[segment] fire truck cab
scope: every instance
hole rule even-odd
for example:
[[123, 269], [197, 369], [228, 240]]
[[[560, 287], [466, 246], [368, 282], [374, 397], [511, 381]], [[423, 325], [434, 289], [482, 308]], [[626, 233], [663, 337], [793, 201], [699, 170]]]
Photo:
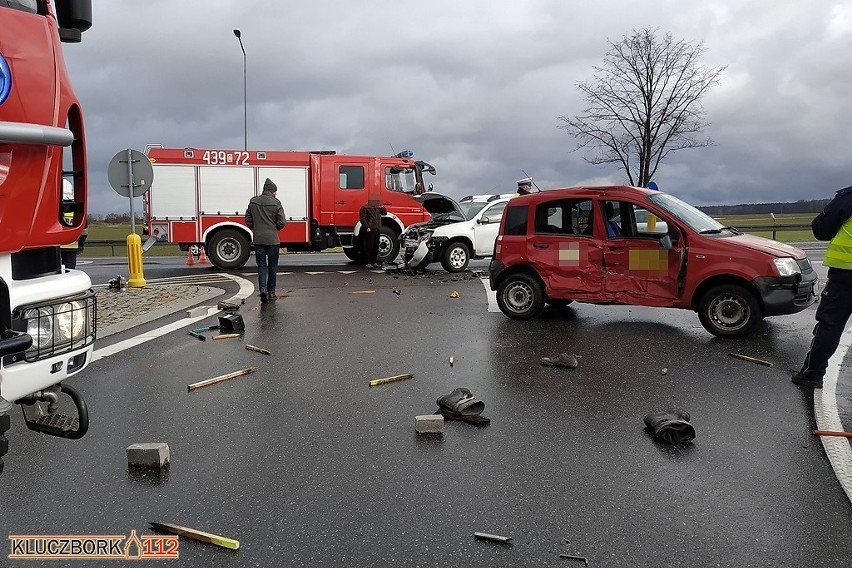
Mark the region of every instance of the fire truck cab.
[[414, 160], [411, 151], [388, 157], [342, 155], [332, 151], [303, 152], [214, 150], [193, 148], [173, 149], [151, 146], [145, 151], [155, 170], [152, 185], [144, 197], [149, 232], [152, 239], [179, 244], [182, 250], [195, 245], [204, 246], [210, 261], [220, 269], [240, 269], [249, 260], [253, 235], [245, 224], [244, 216], [249, 200], [260, 193], [265, 179], [270, 178], [278, 187], [277, 196], [284, 208], [288, 224], [280, 232], [281, 246], [293, 251], [316, 251], [341, 246], [348, 257], [357, 262], [361, 261], [359, 210], [370, 199], [376, 199], [388, 210], [382, 221], [379, 261], [392, 261], [399, 253], [399, 236], [408, 225], [428, 219], [426, 211], [411, 196], [424, 192], [423, 173], [435, 174], [435, 169], [427, 163]]
[[[80, 372], [90, 362], [95, 338], [95, 296], [86, 273], [65, 269], [60, 260], [60, 246], [76, 241], [85, 227], [87, 190], [85, 137], [81, 109], [68, 78], [60, 42], [80, 42], [82, 33], [91, 26], [91, 0], [7, 0], [0, 4], [0, 468], [9, 443], [5, 436], [11, 421], [7, 413], [16, 402], [22, 406], [25, 424], [34, 431], [70, 439], [83, 437], [88, 427], [88, 414], [82, 396], [61, 381]], [[61, 392], [69, 396], [77, 412], [67, 416], [59, 413]], [[63, 184], [70, 183], [72, 199], [63, 200]]]

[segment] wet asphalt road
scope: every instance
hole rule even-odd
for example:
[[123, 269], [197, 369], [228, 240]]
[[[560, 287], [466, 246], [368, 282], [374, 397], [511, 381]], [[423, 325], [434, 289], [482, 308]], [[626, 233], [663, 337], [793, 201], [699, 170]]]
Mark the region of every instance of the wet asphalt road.
[[[283, 299], [263, 306], [251, 297], [241, 311], [247, 325], [243, 340], [205, 341], [177, 332], [93, 363], [73, 384], [84, 392], [93, 421], [88, 436], [72, 443], [28, 433], [15, 412], [6, 471], [0, 479], [0, 534], [148, 534], [147, 521], [173, 522], [238, 538], [243, 546], [235, 553], [182, 539], [180, 566], [571, 566], [559, 553], [586, 556], [591, 566], [852, 566], [852, 506], [835, 478], [814, 429], [812, 395], [791, 385], [787, 370], [798, 366], [810, 339], [814, 311], [765, 321], [752, 338], [731, 341], [712, 338], [691, 312], [587, 305], [547, 311], [531, 322], [517, 322], [488, 311], [484, 285], [472, 275], [419, 277], [367, 273], [307, 275], [317, 267], [295, 265], [279, 286]], [[413, 416], [435, 412], [435, 398], [463, 385], [486, 403], [487, 428], [449, 421], [441, 438], [415, 436]], [[694, 445], [678, 450], [656, 444], [643, 430], [642, 415], [672, 406], [690, 411], [697, 435]], [[173, 464], [164, 476], [127, 471], [124, 449], [133, 442], [168, 441]], [[186, 384], [256, 365], [256, 373], [188, 393]], [[582, 356], [576, 370], [541, 367], [538, 360], [564, 351]], [[473, 540], [475, 530], [513, 537], [512, 547]], [[414, 379], [370, 388], [369, 379], [411, 372]], [[849, 378], [839, 388], [841, 410], [849, 427]], [[772, 369], [733, 359], [731, 351], [771, 361]], [[11, 561], [0, 544], [0, 566], [39, 565], [37, 561]], [[244, 342], [271, 350], [271, 357], [244, 350]]]

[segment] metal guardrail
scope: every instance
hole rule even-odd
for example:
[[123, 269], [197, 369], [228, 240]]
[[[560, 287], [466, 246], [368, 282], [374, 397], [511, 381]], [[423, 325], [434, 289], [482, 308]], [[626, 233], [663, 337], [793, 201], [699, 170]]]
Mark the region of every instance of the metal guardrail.
[[772, 240], [777, 240], [776, 237], [778, 231], [796, 230], [810, 230], [812, 225], [808, 224], [773, 225], [743, 225], [735, 226], [736, 229], [746, 232], [752, 231], [767, 232], [772, 232]]

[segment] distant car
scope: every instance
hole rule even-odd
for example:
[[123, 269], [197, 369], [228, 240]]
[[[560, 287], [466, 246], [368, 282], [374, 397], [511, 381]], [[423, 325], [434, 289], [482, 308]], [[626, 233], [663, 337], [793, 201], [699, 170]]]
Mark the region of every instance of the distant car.
[[460, 272], [466, 269], [472, 258], [485, 258], [492, 255], [504, 208], [508, 202], [515, 194], [468, 196], [457, 202], [451, 198], [435, 192], [428, 192], [415, 197], [432, 216], [430, 221], [409, 226], [400, 237], [406, 266], [413, 269], [423, 269], [430, 263], [440, 261], [444, 269], [450, 272]]
[[800, 249], [765, 238], [740, 233], [734, 228], [725, 226], [690, 205], [667, 193], [634, 187], [610, 186], [550, 190], [514, 198], [506, 206], [489, 271], [490, 284], [502, 313], [513, 319], [528, 319], [538, 314], [546, 304], [561, 306], [576, 302], [679, 308], [696, 311], [703, 327], [720, 338], [746, 336], [763, 317], [796, 313], [816, 302], [817, 276], [806, 254]]

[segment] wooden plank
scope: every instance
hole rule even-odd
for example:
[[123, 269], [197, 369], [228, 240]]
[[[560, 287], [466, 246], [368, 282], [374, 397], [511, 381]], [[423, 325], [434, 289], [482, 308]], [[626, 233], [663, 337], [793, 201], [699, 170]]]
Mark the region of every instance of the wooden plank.
[[188, 385], [187, 388], [190, 391], [206, 386], [234, 378], [252, 373], [256, 370], [256, 367], [251, 367], [242, 370], [223, 375], [202, 381]]
[[379, 379], [372, 380], [368, 382], [370, 387], [388, 383], [393, 382], [409, 379], [413, 377], [413, 374], [403, 374]]
[[182, 526], [169, 523], [155, 522], [149, 522], [151, 528], [157, 530], [179, 535], [192, 539], [213, 544], [222, 547], [234, 550], [238, 550], [241, 543], [237, 540], [206, 532]]
[[236, 333], [232, 333], [234, 334], [220, 334], [212, 337], [213, 340], [226, 339], [236, 338], [240, 337], [240, 334]]
[[735, 358], [769, 367], [773, 367], [774, 364], [770, 362], [754, 358], [744, 355], [733, 353], [728, 354]]

